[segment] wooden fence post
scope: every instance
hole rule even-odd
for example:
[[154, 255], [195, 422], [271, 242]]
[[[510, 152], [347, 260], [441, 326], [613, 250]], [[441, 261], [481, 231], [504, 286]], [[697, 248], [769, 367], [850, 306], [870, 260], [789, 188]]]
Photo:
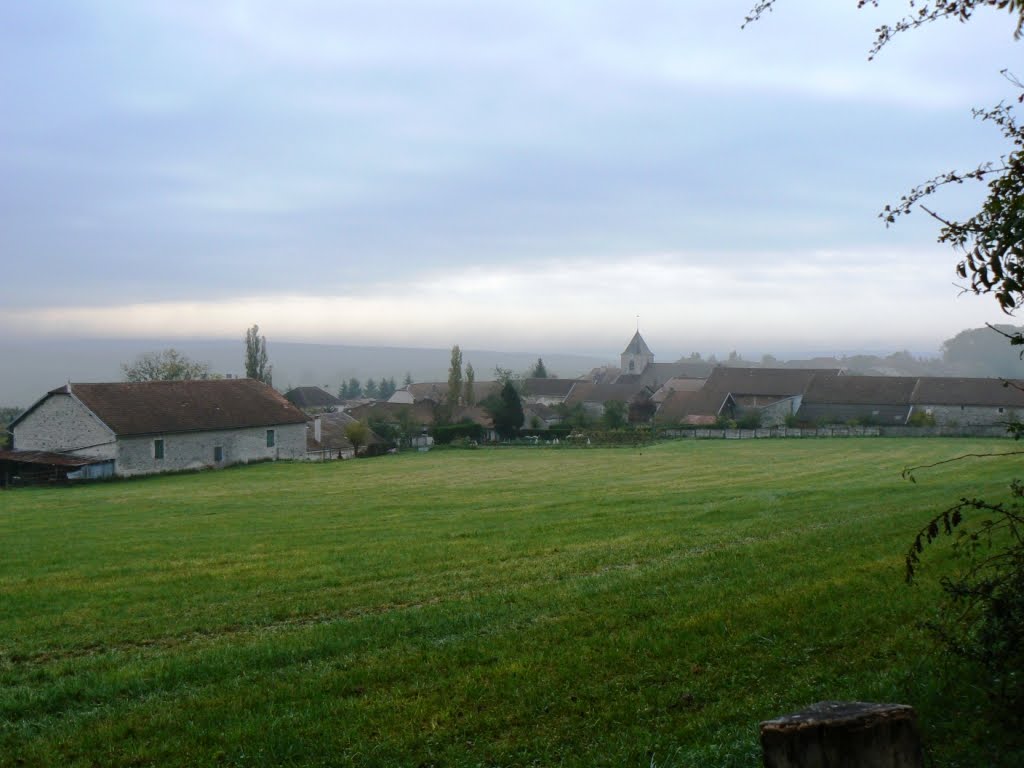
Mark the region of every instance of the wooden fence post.
[[760, 732], [765, 768], [923, 768], [923, 760], [915, 710], [908, 705], [855, 702], [820, 702], [803, 711], [761, 723]]

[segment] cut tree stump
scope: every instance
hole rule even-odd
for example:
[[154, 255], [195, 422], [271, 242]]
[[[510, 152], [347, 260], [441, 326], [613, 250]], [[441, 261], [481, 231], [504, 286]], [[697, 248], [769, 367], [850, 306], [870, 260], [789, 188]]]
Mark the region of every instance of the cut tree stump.
[[908, 705], [855, 702], [819, 702], [803, 711], [760, 723], [764, 768], [923, 768], [923, 760], [915, 710]]

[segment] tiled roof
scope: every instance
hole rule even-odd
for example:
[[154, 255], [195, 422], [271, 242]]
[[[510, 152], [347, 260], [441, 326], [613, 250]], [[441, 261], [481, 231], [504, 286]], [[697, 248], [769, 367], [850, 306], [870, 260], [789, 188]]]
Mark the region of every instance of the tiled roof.
[[565, 405], [570, 406], [585, 402], [600, 403], [616, 400], [628, 403], [636, 397], [645, 391], [643, 385], [634, 382], [607, 384], [595, 384], [588, 382], [577, 382], [572, 388], [569, 394], [564, 401]]
[[397, 422], [402, 409], [409, 411], [411, 423], [422, 425], [432, 425], [434, 421], [434, 412], [432, 404], [426, 400], [414, 404], [394, 403], [383, 401], [374, 401], [351, 408], [346, 411], [351, 417], [362, 421], [377, 420], [389, 422]]
[[832, 380], [838, 377], [838, 370], [812, 370], [757, 368], [733, 368], [720, 366], [715, 368], [699, 390], [693, 391], [675, 391], [665, 397], [657, 414], [657, 421], [668, 424], [704, 421], [719, 414], [723, 405], [730, 396], [740, 406], [750, 408], [761, 408], [785, 398], [802, 394], [816, 379]]
[[684, 378], [676, 377], [669, 380], [662, 385], [652, 397], [653, 401], [660, 403], [673, 391], [681, 391], [692, 392], [701, 389], [705, 383], [705, 379], [701, 378]]
[[[411, 384], [406, 387], [416, 403], [425, 400], [441, 403], [446, 400], [448, 389], [448, 382], [424, 382]], [[473, 396], [477, 403], [492, 394], [499, 394], [502, 385], [499, 381], [474, 381]], [[463, 390], [466, 384], [463, 380]]]
[[[319, 415], [308, 421], [306, 435], [307, 451], [329, 451], [350, 450], [354, 448], [345, 433], [346, 427], [357, 420], [345, 413], [339, 412], [332, 412]], [[318, 442], [315, 438], [315, 423], [318, 418], [320, 422], [321, 438]]]
[[734, 368], [721, 366], [713, 369], [706, 383], [705, 388], [738, 395], [770, 395], [785, 397], [804, 393], [813, 379], [829, 380], [837, 377], [839, 370], [759, 368]]
[[668, 395], [662, 403], [656, 414], [656, 421], [661, 424], [696, 423], [704, 423], [717, 417], [729, 395], [728, 393], [723, 393], [705, 388], [697, 391], [675, 391]]
[[50, 391], [49, 396], [73, 395], [119, 436], [271, 426], [306, 422], [306, 416], [270, 386], [253, 379], [223, 379], [215, 380], [161, 381], [130, 383], [75, 383]]
[[549, 378], [526, 378], [523, 383], [523, 390], [524, 396], [545, 397], [566, 397], [578, 380], [574, 379]]
[[286, 399], [297, 407], [302, 408], [315, 408], [330, 407], [340, 405], [342, 401], [330, 393], [319, 387], [308, 386], [294, 388], [285, 393]]
[[828, 404], [845, 405], [909, 405], [918, 379], [913, 377], [860, 376], [850, 375], [835, 377], [815, 377], [803, 396], [803, 403], [810, 405]]
[[1024, 408], [1024, 381], [1006, 381], [1000, 379], [986, 378], [960, 378], [920, 377], [913, 393], [913, 403], [924, 405], [964, 405]]

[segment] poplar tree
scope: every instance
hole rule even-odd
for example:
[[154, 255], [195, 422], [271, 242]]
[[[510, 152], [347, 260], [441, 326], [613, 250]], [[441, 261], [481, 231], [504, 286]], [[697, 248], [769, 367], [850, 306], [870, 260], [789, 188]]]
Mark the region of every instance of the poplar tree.
[[268, 357], [265, 336], [259, 335], [259, 326], [255, 324], [246, 331], [245, 342], [246, 346], [245, 361], [246, 377], [272, 385], [272, 366], [268, 364]]

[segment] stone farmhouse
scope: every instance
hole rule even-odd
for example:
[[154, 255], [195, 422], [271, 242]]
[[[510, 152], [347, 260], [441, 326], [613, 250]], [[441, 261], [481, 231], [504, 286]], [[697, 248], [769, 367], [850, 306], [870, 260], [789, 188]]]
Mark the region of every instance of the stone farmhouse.
[[8, 427], [14, 439], [8, 462], [21, 461], [32, 451], [90, 460], [79, 472], [81, 477], [126, 476], [224, 466], [255, 461], [305, 458], [307, 416], [269, 386], [253, 379], [226, 379], [124, 383], [71, 383], [48, 392]]

